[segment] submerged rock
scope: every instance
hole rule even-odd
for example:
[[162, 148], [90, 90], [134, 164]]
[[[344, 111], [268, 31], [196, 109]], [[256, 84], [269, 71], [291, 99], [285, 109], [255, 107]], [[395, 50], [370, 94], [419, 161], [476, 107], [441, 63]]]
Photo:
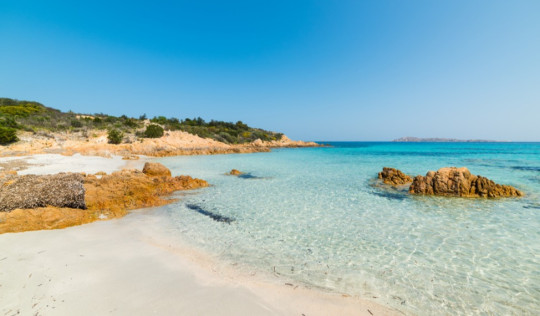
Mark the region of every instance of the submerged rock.
[[81, 174], [69, 173], [61, 173], [54, 175], [27, 175], [3, 179], [0, 183], [0, 211], [7, 212], [19, 208], [23, 208], [28, 209], [49, 206], [73, 208], [80, 209], [86, 209], [85, 196], [85, 189], [83, 183], [83, 177]]
[[385, 184], [394, 185], [403, 185], [409, 183], [410, 183], [414, 180], [411, 177], [405, 174], [401, 171], [397, 169], [393, 168], [384, 167], [382, 172], [378, 172], [378, 178], [382, 180]]
[[166, 176], [170, 177], [171, 175], [171, 171], [166, 167], [160, 163], [156, 163], [146, 162], [143, 168], [143, 173], [149, 176]]
[[497, 197], [516, 197], [523, 196], [522, 192], [511, 186], [497, 184], [493, 181], [484, 177], [471, 174], [467, 168], [445, 167], [436, 171], [430, 171], [424, 176], [416, 176], [413, 181], [409, 189], [410, 194], [451, 196], [496, 198]]

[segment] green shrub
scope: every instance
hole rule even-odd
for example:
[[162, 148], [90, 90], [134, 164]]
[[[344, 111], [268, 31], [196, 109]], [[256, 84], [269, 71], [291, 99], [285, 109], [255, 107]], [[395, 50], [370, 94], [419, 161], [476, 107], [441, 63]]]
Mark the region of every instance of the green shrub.
[[150, 124], [152, 125], [148, 125], [144, 133], [144, 134], [146, 138], [159, 138], [163, 136], [164, 134], [164, 130], [161, 126], [154, 124]]
[[116, 122], [117, 119], [115, 117], [111, 116], [108, 116], [105, 118], [105, 122], [108, 123], [112, 123]]
[[124, 125], [131, 128], [137, 128], [138, 126], [138, 124], [136, 120], [134, 119], [127, 119], [125, 120], [124, 121]]
[[124, 134], [119, 130], [117, 129], [113, 129], [108, 132], [108, 139], [109, 143], [114, 144], [119, 144], [122, 142]]
[[15, 105], [4, 105], [0, 106], [0, 114], [7, 115], [23, 117], [27, 117], [33, 113], [37, 113], [42, 111], [42, 107], [38, 105], [31, 103], [27, 103], [19, 102], [19, 104]]
[[151, 122], [160, 124], [164, 125], [167, 124], [168, 121], [166, 117], [164, 116], [157, 116], [159, 117], [155, 117], [151, 119]]
[[82, 122], [78, 120], [75, 119], [71, 121], [71, 126], [75, 128], [79, 128], [83, 126]]
[[20, 124], [19, 124], [11, 117], [6, 117], [4, 118], [0, 118], [0, 127], [7, 127], [17, 129], [21, 128]]
[[10, 127], [6, 127], [0, 126], [0, 145], [5, 145], [14, 142], [18, 141], [18, 139], [16, 135], [16, 129]]

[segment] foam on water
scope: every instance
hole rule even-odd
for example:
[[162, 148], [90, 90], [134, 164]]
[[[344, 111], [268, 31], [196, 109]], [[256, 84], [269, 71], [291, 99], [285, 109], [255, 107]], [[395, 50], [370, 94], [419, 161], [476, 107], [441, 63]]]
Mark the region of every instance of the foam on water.
[[[183, 194], [181, 201], [161, 208], [160, 213], [176, 225], [178, 235], [193, 245], [216, 255], [225, 262], [234, 262], [239, 266], [278, 274], [287, 279], [331, 291], [366, 297], [410, 314], [535, 314], [540, 308], [540, 208], [540, 186], [538, 168], [540, 164], [540, 144], [479, 144], [334, 143], [334, 148], [282, 149], [267, 153], [234, 155], [175, 157], [158, 159], [176, 174], [187, 174], [205, 179], [213, 185], [194, 194]], [[473, 174], [480, 174], [501, 183], [514, 185], [528, 194], [525, 198], [496, 200], [430, 197], [413, 197], [398, 191], [384, 191], [369, 185], [383, 166], [396, 167], [409, 174], [421, 174], [446, 166], [467, 166]], [[252, 177], [243, 178], [224, 175], [233, 168], [249, 173]], [[216, 220], [211, 217], [231, 219], [228, 223]]]

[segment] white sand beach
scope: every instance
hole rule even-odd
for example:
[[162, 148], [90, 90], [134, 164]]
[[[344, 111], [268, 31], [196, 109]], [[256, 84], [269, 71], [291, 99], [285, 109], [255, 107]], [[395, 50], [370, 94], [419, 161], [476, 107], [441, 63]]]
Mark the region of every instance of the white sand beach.
[[230, 268], [220, 267], [218, 263], [201, 253], [166, 238], [157, 220], [153, 220], [151, 211], [137, 211], [121, 219], [94, 223], [60, 230], [0, 234], [0, 311], [4, 315], [152, 315], [391, 315], [395, 312], [369, 301], [288, 285], [278, 280], [264, 280], [256, 276], [253, 271], [234, 271]]
[[134, 168], [139, 169], [144, 165], [145, 159], [135, 160], [123, 160], [123, 156], [113, 155], [109, 158], [98, 156], [83, 156], [79, 154], [75, 154], [70, 156], [58, 154], [34, 154], [36, 155], [5, 157], [0, 157], [0, 172], [4, 169], [14, 169], [19, 175], [32, 174], [40, 175], [47, 174], [53, 174], [61, 172], [81, 172], [93, 174], [99, 172], [111, 173], [126, 168]]
[[[373, 302], [321, 291], [290, 283], [277, 277], [262, 276], [254, 271], [239, 271], [229, 267], [167, 235], [166, 224], [159, 218], [152, 215], [154, 208], [135, 211], [121, 219], [99, 222], [56, 230], [0, 234], [0, 311], [1, 315], [202, 315], [392, 315], [396, 312]], [[30, 157], [16, 157], [28, 162], [27, 169], [19, 170], [20, 174], [44, 174], [64, 171], [93, 172], [101, 171], [110, 172], [140, 161], [125, 161], [118, 157], [108, 158], [83, 156], [38, 155]], [[4, 163], [12, 161], [16, 158], [1, 158]]]

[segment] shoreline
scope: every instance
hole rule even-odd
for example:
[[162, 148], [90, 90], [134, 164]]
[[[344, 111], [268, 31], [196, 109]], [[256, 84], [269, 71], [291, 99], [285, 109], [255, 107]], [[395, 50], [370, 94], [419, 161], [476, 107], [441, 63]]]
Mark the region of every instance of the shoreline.
[[[116, 314], [197, 314], [318, 315], [393, 315], [399, 313], [372, 301], [290, 283], [283, 278], [257, 271], [244, 271], [186, 244], [179, 236], [167, 235], [166, 225], [159, 225], [160, 218], [151, 216], [155, 208], [130, 210], [126, 216], [59, 229], [0, 234], [0, 247], [3, 251], [0, 260], [0, 301], [7, 302], [0, 307], [2, 314], [10, 315], [19, 312], [23, 314], [83, 314], [92, 315], [112, 312]], [[149, 157], [138, 160], [123, 160], [119, 155], [108, 158], [78, 155], [68, 156], [48, 154], [23, 157], [1, 157], [0, 161], [5, 171], [6, 164], [25, 159], [27, 165], [15, 164], [21, 174], [49, 174], [69, 170], [80, 172], [91, 172], [99, 169], [111, 173], [132, 165], [142, 165]]]
[[274, 148], [287, 148], [320, 147], [324, 146], [314, 142], [294, 141], [283, 135], [280, 141], [262, 141], [258, 139], [250, 143], [240, 144], [227, 144], [208, 138], [204, 138], [182, 131], [167, 131], [162, 138], [145, 138], [115, 145], [108, 143], [106, 131], [89, 131], [93, 136], [83, 136], [78, 133], [58, 133], [44, 136], [27, 132], [20, 135], [20, 141], [6, 146], [0, 146], [0, 157], [28, 156], [38, 154], [58, 154], [69, 156], [76, 154], [105, 157], [120, 156], [127, 160], [138, 159], [137, 156], [160, 157], [187, 155], [206, 155], [269, 152]]
[[303, 286], [294, 287], [281, 278], [271, 280], [252, 271], [237, 271], [197, 249], [190, 248], [178, 238], [168, 236], [159, 218], [152, 217], [153, 209], [134, 210], [124, 218], [55, 230], [0, 234], [0, 247], [4, 250], [0, 260], [0, 300], [7, 303], [1, 307], [2, 314], [28, 313], [96, 315], [111, 312], [115, 314], [205, 314], [236, 315], [240, 314], [275, 315], [399, 315], [387, 307], [368, 300], [307, 288]]

